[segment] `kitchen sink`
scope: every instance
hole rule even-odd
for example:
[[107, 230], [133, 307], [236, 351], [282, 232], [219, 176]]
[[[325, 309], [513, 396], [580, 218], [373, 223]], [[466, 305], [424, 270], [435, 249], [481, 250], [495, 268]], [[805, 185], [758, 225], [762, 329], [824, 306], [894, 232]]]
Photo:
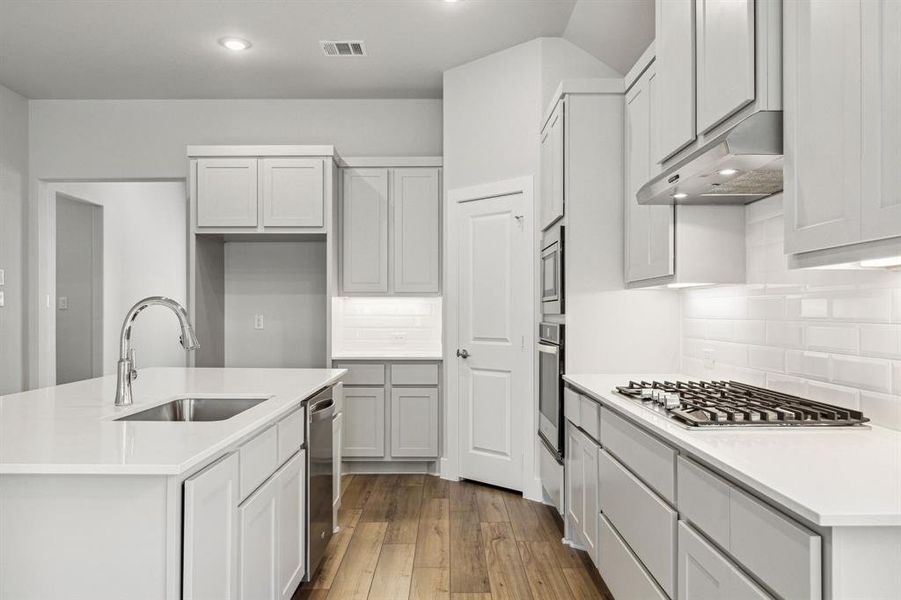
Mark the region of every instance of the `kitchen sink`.
[[267, 400], [269, 398], [202, 398], [186, 397], [173, 400], [136, 413], [115, 419], [119, 421], [152, 421], [175, 422], [205, 422], [226, 420]]

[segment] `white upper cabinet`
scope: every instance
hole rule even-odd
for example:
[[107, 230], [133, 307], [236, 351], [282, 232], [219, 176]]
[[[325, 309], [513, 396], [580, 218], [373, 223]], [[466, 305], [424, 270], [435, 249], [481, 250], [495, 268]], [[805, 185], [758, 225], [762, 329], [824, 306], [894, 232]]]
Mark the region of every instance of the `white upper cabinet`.
[[437, 293], [440, 289], [440, 277], [439, 258], [441, 238], [439, 171], [434, 168], [399, 168], [393, 170], [391, 197], [393, 212], [393, 290], [397, 292], [418, 293]]
[[[861, 121], [862, 117], [861, 96], [868, 96], [868, 89], [861, 93], [861, 22], [862, 2], [858, 0], [792, 0], [784, 6], [784, 50], [785, 248], [786, 253], [800, 253], [850, 244], [861, 240]], [[894, 119], [897, 125], [898, 115], [893, 114], [886, 126]], [[885, 109], [898, 113], [898, 106]], [[881, 119], [875, 115], [868, 115], [867, 119]], [[872, 162], [881, 163], [874, 155]], [[893, 169], [897, 171], [897, 157]]]
[[625, 232], [625, 281], [632, 282], [674, 275], [674, 210], [672, 206], [648, 205], [638, 205], [636, 198], [637, 190], [656, 173], [658, 165], [652, 160], [654, 133], [653, 111], [656, 82], [655, 66], [653, 62], [626, 93], [625, 134], [626, 194], [624, 200]]
[[564, 197], [565, 193], [564, 182], [564, 134], [565, 100], [561, 100], [556, 106], [542, 131], [540, 139], [541, 169], [540, 227], [543, 231], [564, 215]]
[[861, 236], [864, 241], [897, 236], [901, 235], [901, 3], [896, 0], [872, 0], [862, 4], [862, 84], [863, 88], [862, 135], [863, 186], [861, 196]]
[[257, 174], [258, 162], [256, 158], [207, 158], [197, 160], [197, 227], [256, 227], [258, 222], [258, 187]]
[[263, 225], [267, 227], [322, 227], [324, 223], [324, 197], [323, 164], [322, 159], [300, 158], [265, 158], [260, 161], [262, 188], [263, 214]]
[[656, 110], [660, 126], [657, 131], [655, 162], [662, 162], [694, 140], [696, 136], [695, 109], [695, 0], [656, 0], [656, 71], [657, 75]]
[[377, 168], [367, 169], [344, 169], [342, 211], [343, 288], [345, 292], [388, 292], [388, 170]]
[[696, 0], [697, 133], [703, 133], [755, 99], [755, 0]]

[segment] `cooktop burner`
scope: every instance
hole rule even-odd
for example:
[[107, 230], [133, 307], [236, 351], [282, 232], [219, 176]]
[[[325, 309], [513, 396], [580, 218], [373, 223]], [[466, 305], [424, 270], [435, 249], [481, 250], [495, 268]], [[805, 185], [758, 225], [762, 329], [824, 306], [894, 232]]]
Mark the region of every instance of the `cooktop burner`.
[[710, 427], [729, 426], [734, 427], [833, 426], [859, 426], [869, 421], [862, 412], [815, 401], [733, 381], [639, 382], [631, 381], [625, 386], [618, 386], [615, 391], [638, 402], [655, 412], [666, 415], [688, 427]]

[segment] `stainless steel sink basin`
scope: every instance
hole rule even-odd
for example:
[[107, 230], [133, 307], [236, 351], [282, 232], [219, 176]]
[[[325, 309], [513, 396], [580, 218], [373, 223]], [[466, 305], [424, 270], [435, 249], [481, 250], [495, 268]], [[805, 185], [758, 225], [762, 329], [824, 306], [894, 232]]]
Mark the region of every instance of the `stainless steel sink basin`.
[[132, 414], [116, 419], [118, 421], [152, 421], [175, 422], [205, 422], [226, 420], [267, 400], [268, 398], [200, 398], [189, 397], [176, 399], [166, 403]]

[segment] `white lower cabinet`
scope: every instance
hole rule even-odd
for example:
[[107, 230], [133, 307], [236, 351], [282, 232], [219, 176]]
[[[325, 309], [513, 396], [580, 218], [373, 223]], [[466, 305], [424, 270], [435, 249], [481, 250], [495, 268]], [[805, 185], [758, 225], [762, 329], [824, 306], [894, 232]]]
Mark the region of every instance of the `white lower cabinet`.
[[304, 573], [305, 556], [304, 517], [303, 507], [305, 478], [304, 467], [305, 451], [301, 451], [239, 507], [240, 537], [238, 568], [240, 596], [241, 600], [289, 600]]
[[396, 457], [438, 457], [438, 388], [393, 388], [391, 392], [391, 456]]
[[601, 514], [599, 529], [599, 572], [615, 598], [642, 600], [668, 600], [667, 596], [659, 587], [606, 517]]
[[771, 597], [736, 567], [720, 552], [684, 522], [680, 522], [678, 533], [678, 587], [680, 600], [761, 600]]
[[565, 458], [565, 499], [567, 523], [567, 535], [576, 543], [583, 546], [596, 565], [598, 561], [598, 518], [599, 514], [598, 493], [598, 459], [599, 445], [571, 423], [567, 423], [567, 434]]
[[344, 430], [342, 455], [348, 457], [383, 457], [385, 453], [385, 431], [384, 427], [385, 393], [384, 387], [346, 387], [344, 397]]
[[234, 567], [237, 549], [237, 518], [239, 467], [238, 455], [232, 453], [184, 482], [183, 567], [183, 600], [233, 600], [237, 598], [237, 573]]

